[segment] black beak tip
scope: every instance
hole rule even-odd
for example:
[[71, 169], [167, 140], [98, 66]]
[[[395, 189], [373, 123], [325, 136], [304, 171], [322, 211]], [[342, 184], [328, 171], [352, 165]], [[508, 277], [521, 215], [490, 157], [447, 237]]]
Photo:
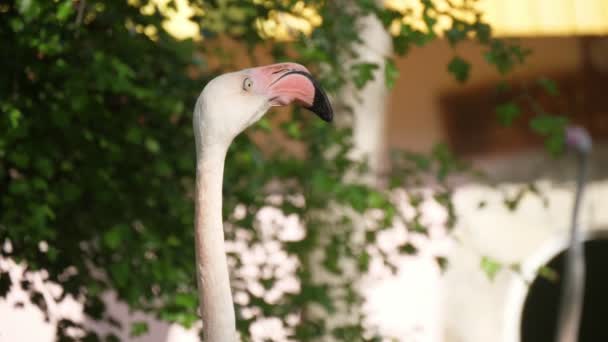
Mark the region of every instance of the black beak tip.
[[312, 83], [314, 87], [315, 91], [313, 103], [310, 107], [304, 107], [319, 116], [323, 120], [327, 122], [333, 122], [333, 110], [331, 104], [327, 95], [318, 82], [309, 74], [305, 72], [301, 71], [297, 71], [293, 70], [295, 71], [290, 71], [283, 75], [284, 76], [291, 74], [298, 74], [303, 75], [309, 79]]
[[317, 115], [323, 120], [327, 122], [332, 122], [333, 118], [333, 110], [330, 102], [325, 92], [315, 83], [315, 93], [313, 105], [307, 108], [307, 109], [311, 111]]

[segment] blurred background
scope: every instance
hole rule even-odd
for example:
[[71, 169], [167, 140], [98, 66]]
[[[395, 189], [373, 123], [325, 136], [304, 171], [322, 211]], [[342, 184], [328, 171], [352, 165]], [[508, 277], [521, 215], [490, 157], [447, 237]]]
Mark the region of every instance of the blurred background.
[[307, 66], [328, 91], [336, 113], [335, 125], [327, 125], [295, 107], [275, 110], [235, 140], [229, 152], [224, 179], [224, 220], [238, 328], [243, 341], [552, 341], [577, 168], [575, 158], [564, 148], [564, 127], [575, 124], [587, 128], [594, 140], [589, 179], [580, 217], [587, 248], [587, 283], [580, 341], [608, 340], [601, 318], [608, 314], [606, 263], [608, 240], [608, 152], [605, 145], [608, 134], [608, 0], [499, 0], [175, 1], [20, 0], [0, 3], [0, 111], [0, 341], [197, 341], [201, 327], [197, 311], [193, 232], [194, 142], [190, 117], [197, 97], [209, 79], [225, 72], [282, 61], [297, 61]]

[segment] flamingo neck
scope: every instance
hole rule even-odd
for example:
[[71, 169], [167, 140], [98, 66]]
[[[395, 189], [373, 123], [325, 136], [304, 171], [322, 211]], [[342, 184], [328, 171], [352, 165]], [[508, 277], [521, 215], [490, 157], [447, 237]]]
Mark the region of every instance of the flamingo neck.
[[224, 240], [222, 213], [222, 188], [224, 165], [227, 148], [215, 145], [200, 149], [197, 155], [195, 210], [195, 235], [197, 280], [203, 324], [204, 341], [213, 342], [231, 342], [236, 341], [235, 319]]

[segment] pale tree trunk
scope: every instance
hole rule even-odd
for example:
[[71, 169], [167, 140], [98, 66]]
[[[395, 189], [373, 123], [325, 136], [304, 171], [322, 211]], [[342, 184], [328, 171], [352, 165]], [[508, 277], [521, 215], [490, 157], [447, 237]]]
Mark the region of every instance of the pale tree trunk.
[[[341, 93], [334, 101], [337, 105], [336, 119], [338, 125], [353, 125], [353, 134], [354, 150], [351, 157], [358, 160], [367, 159], [371, 172], [362, 179], [353, 180], [371, 185], [377, 183], [378, 176], [385, 162], [385, 125], [387, 96], [389, 92], [385, 84], [384, 69], [385, 59], [391, 56], [393, 51], [391, 37], [377, 17], [371, 15], [361, 18], [357, 23], [363, 44], [353, 47], [359, 58], [344, 61], [347, 70], [356, 63], [374, 63], [380, 67], [375, 71], [373, 80], [368, 82], [363, 89], [357, 89], [352, 82], [346, 85]], [[361, 314], [360, 306], [350, 307], [344, 300], [344, 294], [340, 285], [349, 279], [357, 279], [361, 277], [354, 262], [343, 260], [338, 264], [343, 274], [337, 275], [326, 270], [322, 263], [325, 257], [325, 248], [335, 233], [342, 234], [328, 227], [319, 231], [319, 248], [311, 254], [309, 261], [313, 282], [328, 285], [336, 311], [330, 314], [319, 306], [313, 306], [305, 312], [308, 317], [324, 322], [327, 334], [321, 341], [332, 341], [336, 339], [330, 335], [334, 328], [358, 323], [358, 318]], [[352, 231], [351, 238], [356, 241], [362, 241], [365, 229], [361, 215], [350, 208], [339, 206], [335, 206], [322, 213], [323, 221], [329, 222], [345, 214], [353, 221], [349, 227], [343, 227], [337, 222], [336, 229], [348, 229]], [[352, 121], [344, 118], [352, 118]], [[356, 281], [353, 286], [357, 287]]]
[[[360, 33], [363, 43], [355, 45], [355, 50], [359, 57], [354, 60], [346, 61], [347, 66], [362, 62], [378, 64], [379, 68], [375, 73], [375, 78], [367, 83], [363, 89], [359, 90], [351, 82], [346, 86], [341, 94], [339, 101], [352, 109], [353, 120], [354, 158], [367, 158], [370, 166], [372, 175], [377, 177], [385, 161], [385, 128], [387, 99], [389, 92], [386, 86], [384, 74], [385, 59], [392, 55], [393, 49], [390, 35], [376, 16], [367, 16], [359, 20]], [[349, 113], [337, 113], [336, 117], [346, 117]]]

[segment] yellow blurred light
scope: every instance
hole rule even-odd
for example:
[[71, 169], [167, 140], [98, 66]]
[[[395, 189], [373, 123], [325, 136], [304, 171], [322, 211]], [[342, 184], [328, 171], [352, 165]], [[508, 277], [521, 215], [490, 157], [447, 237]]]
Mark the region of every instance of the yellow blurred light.
[[[527, 36], [603, 34], [608, 34], [608, 0], [478, 0], [474, 6], [483, 13], [483, 18], [492, 28], [496, 36]], [[422, 6], [419, 0], [385, 0], [386, 6], [402, 13], [413, 13], [407, 18], [421, 18]], [[435, 28], [436, 33], [440, 33], [451, 25], [450, 18], [444, 17], [437, 24]], [[403, 21], [418, 29], [425, 30], [424, 24], [421, 19], [415, 20]], [[439, 11], [448, 9], [447, 0], [437, 0], [433, 1]], [[391, 27], [391, 33], [399, 32], [400, 26], [398, 22]], [[451, 0], [452, 4], [461, 5], [465, 0]], [[451, 11], [461, 18], [465, 13]]]
[[187, 0], [175, 0], [176, 6], [176, 10], [168, 7], [167, 4], [169, 0], [154, 0], [159, 6], [163, 12], [169, 19], [163, 22], [163, 28], [172, 35], [179, 39], [186, 39], [191, 38], [196, 40], [201, 38], [199, 24], [189, 19], [194, 14], [194, 10], [189, 5]]
[[[588, 34], [608, 34], [608, 0], [477, 0], [475, 5], [483, 14], [483, 18], [492, 27], [495, 36], [532, 36]], [[298, 34], [309, 35], [323, 20], [314, 7], [306, 5], [305, 1], [298, 1], [289, 13], [271, 10], [267, 18], [261, 18], [256, 21], [256, 27], [263, 37], [284, 41], [294, 40]], [[168, 18], [162, 25], [171, 34], [180, 39], [192, 38], [200, 40], [199, 25], [188, 18], [194, 13], [186, 0], [176, 0], [177, 11], [167, 7], [168, 0], [154, 0], [140, 10], [147, 15], [153, 14], [157, 6]], [[402, 23], [424, 31], [428, 28], [421, 19], [423, 7], [420, 0], [385, 0], [386, 6], [407, 15], [402, 22], [394, 22], [389, 29], [393, 34], [397, 34], [401, 28]], [[434, 30], [438, 34], [451, 26], [451, 20], [446, 16], [440, 16]], [[444, 11], [450, 8], [446, 0], [434, 0], [437, 11]], [[459, 11], [451, 11], [460, 18], [467, 20], [474, 20], [470, 13]], [[452, 4], [458, 5], [471, 0], [451, 0]], [[266, 0], [255, 0], [263, 4]], [[129, 0], [131, 4], [139, 0]]]
[[[169, 0], [154, 0], [147, 3], [139, 9], [143, 15], [153, 15], [157, 9], [169, 19], [164, 20], [162, 24], [163, 28], [170, 34], [179, 39], [185, 39], [189, 38], [196, 39], [200, 39], [199, 28], [197, 23], [189, 19], [194, 14], [194, 10], [190, 6], [187, 0], [175, 0], [176, 10], [168, 6]], [[157, 29], [149, 26], [145, 28], [136, 28], [137, 32], [143, 32], [148, 36], [154, 40], [157, 36]], [[140, 5], [140, 0], [127, 0], [130, 5]]]
[[281, 41], [289, 41], [295, 39], [298, 34], [310, 35], [315, 27], [321, 26], [322, 19], [314, 7], [307, 6], [303, 1], [298, 1], [292, 8], [292, 13], [288, 13], [274, 10], [269, 11], [268, 18], [259, 18], [256, 22], [256, 27], [263, 38], [272, 38]]
[[156, 26], [151, 25], [147, 25], [147, 26], [143, 28], [143, 33], [149, 37], [153, 38], [151, 39], [156, 39], [158, 31], [156, 27]]
[[566, 35], [599, 35], [608, 33], [608, 0], [511, 0], [507, 1], [493, 0], [479, 0], [479, 7], [485, 15], [485, 19], [492, 25], [496, 34], [513, 36]]
[[[322, 19], [314, 7], [307, 6], [304, 1], [299, 1], [293, 5], [292, 11], [293, 14], [274, 10], [269, 11], [268, 18], [256, 20], [256, 27], [263, 37], [284, 41], [292, 40], [300, 33], [305, 35], [309, 35], [315, 27], [321, 25]], [[179, 39], [193, 38], [194, 39], [200, 39], [199, 29], [199, 25], [188, 18], [194, 13], [193, 9], [189, 6], [187, 0], [176, 0], [177, 12], [166, 5], [169, 0], [154, 0], [141, 8], [141, 14], [152, 15], [157, 7], [168, 19], [163, 23], [163, 27], [172, 35]], [[129, 0], [129, 3], [137, 4], [139, 0]], [[262, 4], [265, 0], [255, 0], [255, 2]]]
[[260, 33], [264, 38], [272, 38], [281, 41], [289, 41], [295, 39], [298, 34], [310, 35], [313, 29], [321, 23], [321, 19], [319, 15], [308, 17], [302, 14], [302, 16], [295, 16], [289, 13], [272, 10], [268, 13], [268, 18], [262, 19], [258, 19], [256, 22], [256, 27]]

